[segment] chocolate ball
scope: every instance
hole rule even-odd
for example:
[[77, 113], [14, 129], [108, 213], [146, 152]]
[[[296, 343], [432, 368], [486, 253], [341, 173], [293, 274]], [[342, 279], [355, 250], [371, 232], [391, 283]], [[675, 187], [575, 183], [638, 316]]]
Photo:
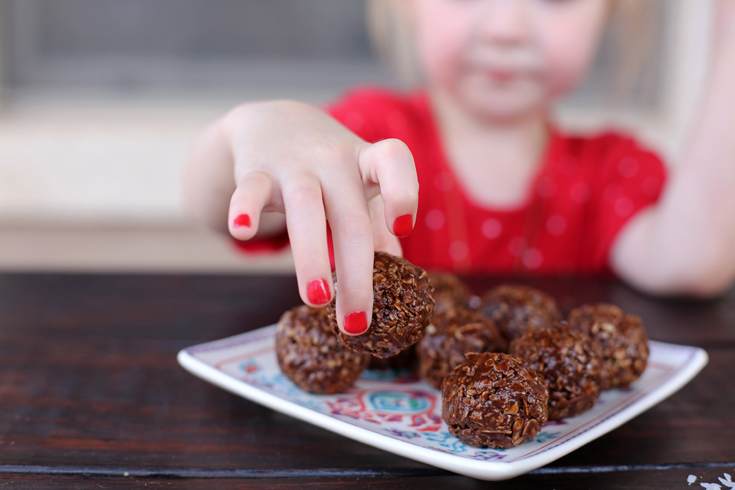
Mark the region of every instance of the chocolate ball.
[[421, 375], [433, 386], [439, 389], [444, 378], [458, 365], [465, 361], [465, 353], [502, 352], [507, 350], [507, 343], [493, 322], [484, 317], [481, 313], [456, 306], [449, 306], [443, 311], [435, 312], [423, 338], [418, 343], [417, 352], [419, 359], [419, 367]]
[[335, 297], [327, 307], [333, 330], [338, 336], [341, 342], [354, 351], [384, 358], [393, 356], [413, 345], [422, 337], [433, 313], [434, 301], [432, 296], [433, 290], [425, 271], [402, 258], [383, 252], [375, 252], [373, 274], [373, 299], [372, 322], [367, 331], [361, 335], [347, 336], [339, 330], [336, 318], [336, 303], [337, 285]]
[[320, 394], [331, 394], [343, 392], [350, 388], [368, 365], [370, 356], [354, 352], [340, 343], [332, 330], [325, 308], [317, 309], [304, 305], [292, 309], [283, 314], [276, 328], [276, 351], [278, 363], [284, 375], [300, 388], [308, 392]]
[[603, 389], [625, 387], [640, 377], [646, 367], [649, 354], [647, 335], [640, 317], [624, 313], [619, 307], [608, 304], [581, 305], [570, 313], [568, 321], [571, 327], [587, 333], [598, 343], [602, 356]]
[[416, 343], [396, 355], [386, 358], [380, 358], [373, 356], [369, 356], [371, 357], [368, 369], [380, 370], [383, 369], [390, 369], [397, 370], [411, 368], [413, 367], [417, 359], [416, 352]]
[[545, 326], [561, 320], [562, 316], [554, 299], [542, 291], [526, 286], [502, 285], [487, 292], [481, 299], [480, 310], [485, 316], [494, 321], [509, 342], [529, 329]]
[[587, 334], [574, 329], [565, 323], [558, 323], [544, 327], [531, 329], [512, 341], [509, 348], [510, 354], [524, 359], [531, 369], [538, 371], [545, 379], [549, 388], [548, 416], [549, 420], [556, 420], [577, 415], [592, 407], [601, 393], [602, 368], [601, 355], [598, 348]]
[[519, 444], [534, 437], [547, 420], [547, 387], [542, 376], [528, 367], [521, 359], [500, 353], [467, 353], [467, 360], [455, 368], [445, 379], [442, 385], [442, 416], [452, 434], [469, 446], [505, 449]]
[[450, 273], [434, 272], [429, 272], [429, 278], [430, 282], [434, 289], [433, 295], [435, 303], [434, 313], [436, 313], [447, 308], [456, 306], [467, 307], [469, 306], [472, 294], [468, 286], [461, 281], [458, 277]]

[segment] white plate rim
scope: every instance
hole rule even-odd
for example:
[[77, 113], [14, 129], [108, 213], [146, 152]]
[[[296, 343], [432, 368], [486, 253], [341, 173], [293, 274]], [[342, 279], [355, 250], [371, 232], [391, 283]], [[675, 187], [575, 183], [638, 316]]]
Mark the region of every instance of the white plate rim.
[[667, 398], [689, 382], [708, 363], [708, 356], [705, 350], [697, 347], [649, 341], [660, 346], [683, 347], [693, 350], [691, 360], [680, 368], [680, 372], [638, 400], [634, 401], [593, 426], [541, 453], [520, 458], [512, 462], [480, 461], [434, 450], [389, 437], [335, 418], [269, 393], [230, 376], [190, 354], [189, 350], [200, 350], [211, 344], [222, 345], [253, 332], [274, 329], [274, 325], [241, 334], [181, 349], [177, 356], [178, 363], [190, 373], [223, 389], [272, 409], [352, 439], [389, 452], [450, 471], [483, 480], [505, 480], [539, 468], [571, 452], [618, 427]]

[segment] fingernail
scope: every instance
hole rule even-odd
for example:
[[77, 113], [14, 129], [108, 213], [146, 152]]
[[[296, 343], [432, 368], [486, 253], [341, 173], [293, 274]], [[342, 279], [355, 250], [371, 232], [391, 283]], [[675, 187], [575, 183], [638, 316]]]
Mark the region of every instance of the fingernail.
[[350, 334], [357, 335], [364, 333], [367, 329], [367, 320], [365, 312], [361, 311], [357, 311], [349, 314], [345, 316], [344, 328], [346, 332]]
[[331, 298], [328, 284], [325, 279], [317, 279], [310, 282], [307, 286], [307, 297], [309, 302], [314, 305], [319, 305], [326, 304]]
[[241, 226], [249, 227], [251, 226], [251, 222], [250, 218], [248, 214], [240, 214], [234, 219], [233, 223], [234, 227], [243, 227]]
[[413, 225], [413, 219], [411, 214], [406, 214], [399, 217], [395, 220], [393, 228], [394, 235], [401, 238], [406, 237], [411, 233]]

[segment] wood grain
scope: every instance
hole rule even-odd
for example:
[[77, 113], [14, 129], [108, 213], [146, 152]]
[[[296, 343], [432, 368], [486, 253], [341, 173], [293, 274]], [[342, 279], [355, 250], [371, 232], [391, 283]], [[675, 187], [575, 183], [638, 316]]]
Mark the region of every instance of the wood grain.
[[[398, 475], [295, 475], [290, 477], [271, 475], [260, 477], [154, 477], [131, 474], [125, 477], [121, 474], [112, 476], [47, 474], [11, 474], [0, 475], [0, 486], [8, 485], [15, 489], [32, 489], [47, 490], [71, 488], [82, 490], [91, 489], [164, 488], [209, 490], [247, 489], [357, 489], [374, 490], [407, 489], [436, 490], [444, 489], [475, 490], [487, 489], [498, 490], [532, 489], [539, 490], [577, 490], [623, 488], [627, 490], [701, 488], [701, 482], [720, 484], [717, 478], [723, 478], [723, 473], [733, 473], [733, 464], [711, 466], [704, 468], [672, 468], [601, 471], [591, 468], [565, 473], [531, 473], [512, 480], [497, 482], [486, 482], [451, 474], [424, 476]], [[688, 477], [692, 474], [698, 478], [693, 485], [687, 485]]]
[[[0, 484], [12, 481], [17, 488], [87, 488], [100, 483], [107, 488], [124, 488], [133, 484], [121, 476], [125, 470], [151, 486], [174, 482], [177, 488], [310, 488], [340, 488], [347, 485], [362, 488], [484, 488], [488, 485], [375, 449], [296, 420], [220, 390], [184, 372], [174, 358], [181, 348], [274, 323], [283, 311], [300, 302], [294, 277], [166, 276], [2, 274], [0, 280]], [[632, 488], [685, 488], [687, 472], [735, 473], [735, 296], [730, 292], [720, 300], [707, 302], [660, 301], [642, 296], [616, 282], [590, 279], [561, 279], [530, 282], [557, 297], [566, 311], [583, 302], [610, 301], [644, 317], [651, 339], [705, 346], [711, 361], [701, 374], [679, 392], [623, 426], [533, 474], [511, 481], [543, 488], [601, 488], [613, 483]], [[503, 280], [473, 278], [470, 285], [479, 293]], [[492, 488], [511, 488], [509, 482]]]

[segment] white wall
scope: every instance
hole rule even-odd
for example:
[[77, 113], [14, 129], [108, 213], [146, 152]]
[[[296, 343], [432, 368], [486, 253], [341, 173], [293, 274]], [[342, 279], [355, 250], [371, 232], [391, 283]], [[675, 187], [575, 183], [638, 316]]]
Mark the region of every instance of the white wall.
[[[236, 94], [152, 94], [124, 97], [86, 93], [28, 93], [6, 98], [0, 113], [0, 229], [59, 227], [88, 228], [143, 227], [184, 228], [188, 226], [180, 201], [181, 176], [188, 148], [197, 131], [238, 101], [288, 95], [310, 101], [326, 100], [334, 94], [307, 89], [300, 93], [274, 94], [265, 89], [259, 93], [253, 91]], [[677, 2], [675, 21], [678, 25], [671, 37], [674, 48], [667, 62], [667, 84], [664, 110], [655, 114], [619, 114], [612, 117], [571, 107], [561, 107], [559, 117], [568, 127], [588, 129], [612, 123], [637, 129], [650, 144], [674, 160], [695, 110], [708, 62], [712, 0], [670, 0]], [[14, 263], [31, 264], [34, 258], [26, 255], [21, 241], [15, 235]], [[28, 235], [27, 240], [39, 240], [36, 235]]]
[[[28, 94], [9, 101], [0, 113], [0, 222], [34, 222], [125, 224], [179, 224], [184, 222], [179, 198], [180, 180], [187, 149], [197, 130], [239, 100], [273, 95], [266, 91], [261, 94], [250, 93], [232, 94], [176, 94], [139, 96], [126, 99], [106, 97], [102, 94]], [[676, 154], [695, 106], [708, 60], [710, 0], [674, 0], [678, 5], [676, 16], [679, 26], [671, 40], [675, 47], [667, 65], [668, 79], [665, 110], [657, 114], [620, 114], [610, 118], [596, 113], [573, 108], [560, 109], [560, 119], [572, 127], [589, 128], [612, 122], [637, 127], [652, 144], [668, 155]], [[312, 100], [319, 100], [330, 95], [307, 89], [300, 97]]]

